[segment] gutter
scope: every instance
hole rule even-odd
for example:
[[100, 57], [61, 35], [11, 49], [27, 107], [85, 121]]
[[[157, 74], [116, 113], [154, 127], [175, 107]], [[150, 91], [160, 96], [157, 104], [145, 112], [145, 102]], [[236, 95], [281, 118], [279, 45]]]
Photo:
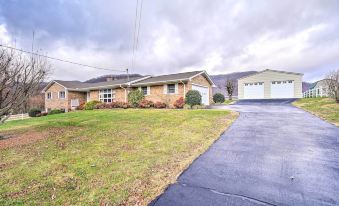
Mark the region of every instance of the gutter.
[[186, 85], [181, 79], [180, 82], [181, 83], [184, 85], [184, 93], [183, 97], [185, 100], [186, 90]]

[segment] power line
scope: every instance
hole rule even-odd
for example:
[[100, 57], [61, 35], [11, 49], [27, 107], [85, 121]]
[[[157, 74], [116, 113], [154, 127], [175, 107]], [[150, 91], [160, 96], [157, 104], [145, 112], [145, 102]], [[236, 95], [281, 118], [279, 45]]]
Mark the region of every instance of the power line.
[[143, 1], [144, 0], [140, 0], [140, 10], [139, 7], [139, 0], [137, 0], [135, 15], [134, 29], [133, 42], [133, 50], [131, 68], [133, 69], [135, 65], [137, 49], [138, 49], [139, 36], [140, 32], [140, 28], [142, 15]]
[[98, 67], [80, 63], [71, 61], [58, 58], [36, 53], [34, 52], [27, 51], [22, 49], [15, 48], [13, 47], [0, 44], [0, 47], [11, 49], [19, 51], [30, 54], [35, 55], [42, 57], [63, 62], [73, 64], [80, 66], [96, 69], [103, 70], [111, 71], [122, 72], [126, 72], [126, 70], [109, 69], [105, 68]]

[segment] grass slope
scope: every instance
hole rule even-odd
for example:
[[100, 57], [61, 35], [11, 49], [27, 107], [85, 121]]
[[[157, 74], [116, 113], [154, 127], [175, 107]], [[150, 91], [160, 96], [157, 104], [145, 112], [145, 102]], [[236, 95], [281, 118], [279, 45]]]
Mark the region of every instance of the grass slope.
[[23, 135], [29, 133], [35, 135], [47, 133], [48, 137], [27, 145], [15, 146], [0, 150], [0, 205], [71, 205], [126, 204], [130, 205], [139, 204], [145, 205], [159, 194], [169, 183], [173, 182], [183, 169], [189, 165], [191, 161], [208, 148], [234, 119], [237, 115], [224, 110], [131, 110], [101, 110], [74, 112], [18, 121], [13, 121], [0, 126], [0, 134]]
[[327, 98], [303, 98], [293, 102], [293, 106], [294, 105], [305, 110], [310, 112], [315, 115], [323, 119], [336, 125], [337, 126], [339, 126], [339, 104], [336, 103], [333, 99]]

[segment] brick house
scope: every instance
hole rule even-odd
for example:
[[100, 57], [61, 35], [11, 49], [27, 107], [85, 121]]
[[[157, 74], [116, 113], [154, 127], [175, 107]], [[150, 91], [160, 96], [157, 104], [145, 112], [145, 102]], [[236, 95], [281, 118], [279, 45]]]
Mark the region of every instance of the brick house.
[[67, 81], [53, 80], [43, 89], [43, 93], [45, 93], [45, 105], [46, 111], [53, 109], [64, 109], [66, 112], [86, 102], [96, 100], [108, 103], [115, 101], [126, 102], [129, 91], [136, 89], [143, 91], [146, 99], [155, 102], [163, 102], [172, 107], [174, 102], [181, 97], [185, 98], [185, 94], [190, 90], [198, 90], [202, 96], [202, 104], [209, 105], [212, 101], [212, 88], [214, 84], [208, 74], [204, 71], [195, 71], [189, 72], [157, 76], [146, 76], [127, 79], [113, 80], [96, 83], [86, 83], [78, 81]]

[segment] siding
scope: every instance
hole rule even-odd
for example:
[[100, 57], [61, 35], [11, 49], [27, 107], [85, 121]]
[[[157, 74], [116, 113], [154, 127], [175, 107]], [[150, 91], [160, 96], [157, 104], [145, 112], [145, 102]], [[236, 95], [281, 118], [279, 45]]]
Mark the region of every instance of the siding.
[[276, 81], [293, 80], [294, 82], [294, 98], [302, 98], [302, 75], [292, 74], [280, 72], [272, 71], [265, 71], [260, 73], [249, 76], [238, 80], [238, 98], [243, 100], [244, 96], [244, 83], [264, 82], [264, 97], [265, 99], [269, 99], [271, 98], [270, 93], [271, 95], [271, 83], [272, 81]]

